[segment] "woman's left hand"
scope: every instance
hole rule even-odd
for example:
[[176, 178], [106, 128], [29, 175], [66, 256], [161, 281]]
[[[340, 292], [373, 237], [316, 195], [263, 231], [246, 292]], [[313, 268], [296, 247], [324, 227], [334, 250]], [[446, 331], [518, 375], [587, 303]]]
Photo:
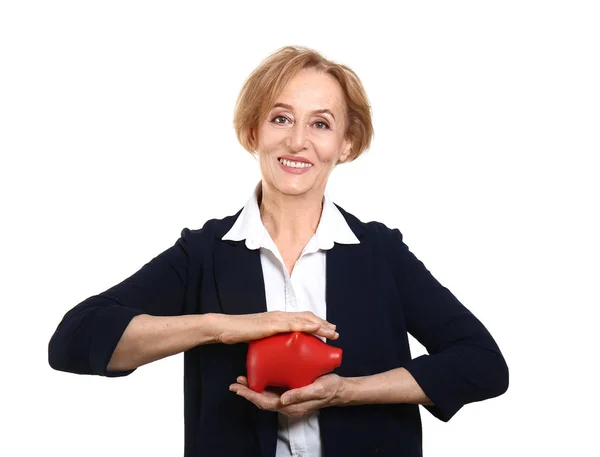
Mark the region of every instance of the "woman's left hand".
[[247, 378], [243, 376], [237, 377], [237, 383], [231, 385], [230, 390], [252, 402], [260, 409], [280, 412], [286, 415], [298, 417], [306, 415], [325, 407], [343, 404], [342, 395], [344, 388], [344, 379], [335, 374], [328, 374], [318, 378], [311, 384], [302, 388], [292, 389], [281, 393], [267, 389], [260, 393], [252, 391], [248, 386]]

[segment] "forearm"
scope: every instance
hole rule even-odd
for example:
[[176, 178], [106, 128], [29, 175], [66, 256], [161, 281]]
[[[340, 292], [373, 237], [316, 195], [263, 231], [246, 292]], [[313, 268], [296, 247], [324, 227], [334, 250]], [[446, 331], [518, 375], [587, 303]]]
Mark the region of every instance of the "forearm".
[[345, 405], [378, 404], [408, 403], [412, 404], [433, 405], [433, 404], [410, 373], [406, 368], [399, 368], [374, 375], [354, 378], [344, 378], [344, 386], [340, 395], [340, 404]]
[[144, 314], [133, 318], [125, 330], [114, 351], [107, 367], [108, 371], [126, 371], [163, 358], [183, 352], [199, 345], [213, 343], [218, 333], [216, 326], [216, 315], [211, 314], [201, 315], [165, 316], [152, 316]]

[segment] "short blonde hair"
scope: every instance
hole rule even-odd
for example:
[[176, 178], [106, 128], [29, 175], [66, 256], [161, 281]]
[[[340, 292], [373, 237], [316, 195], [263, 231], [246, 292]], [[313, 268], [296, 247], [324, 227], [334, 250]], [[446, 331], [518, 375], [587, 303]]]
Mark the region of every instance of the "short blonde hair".
[[345, 137], [352, 140], [352, 149], [347, 161], [352, 161], [369, 148], [374, 133], [373, 130], [370, 104], [363, 86], [355, 72], [348, 67], [328, 60], [314, 50], [299, 46], [286, 46], [267, 57], [250, 75], [244, 83], [237, 100], [234, 116], [234, 126], [237, 137], [242, 146], [250, 153], [254, 153], [257, 128], [259, 124], [266, 116], [285, 86], [299, 71], [309, 68], [324, 72], [337, 80], [343, 92], [347, 108]]

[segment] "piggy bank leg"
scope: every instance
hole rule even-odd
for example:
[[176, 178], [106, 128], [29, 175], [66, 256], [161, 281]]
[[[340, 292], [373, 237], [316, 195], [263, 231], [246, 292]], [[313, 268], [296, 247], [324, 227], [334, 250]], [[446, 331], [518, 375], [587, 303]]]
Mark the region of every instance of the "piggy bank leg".
[[263, 392], [267, 385], [266, 379], [262, 376], [260, 376], [255, 373], [252, 374], [248, 373], [248, 387], [252, 390], [259, 393]]

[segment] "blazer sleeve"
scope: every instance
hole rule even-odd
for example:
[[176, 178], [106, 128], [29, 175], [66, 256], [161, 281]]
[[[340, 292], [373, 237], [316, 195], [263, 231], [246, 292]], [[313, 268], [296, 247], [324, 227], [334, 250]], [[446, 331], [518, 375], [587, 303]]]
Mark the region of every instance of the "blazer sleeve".
[[188, 274], [190, 229], [184, 228], [175, 244], [154, 258], [135, 273], [120, 283], [97, 295], [92, 296], [77, 305], [66, 313], [51, 338], [48, 347], [49, 365], [56, 370], [80, 374], [91, 374], [112, 377], [125, 376], [136, 370], [108, 371], [107, 366], [115, 348], [130, 321], [136, 316], [142, 314], [167, 316], [183, 314], [184, 302]]
[[437, 418], [446, 422], [465, 404], [501, 395], [507, 390], [509, 378], [507, 364], [496, 343], [484, 325], [445, 287], [436, 280], [419, 259], [410, 251], [398, 228], [391, 231], [390, 247], [387, 251], [394, 270], [397, 286], [401, 299], [408, 332], [427, 348], [428, 354], [415, 358], [405, 367], [436, 406], [424, 406]]

